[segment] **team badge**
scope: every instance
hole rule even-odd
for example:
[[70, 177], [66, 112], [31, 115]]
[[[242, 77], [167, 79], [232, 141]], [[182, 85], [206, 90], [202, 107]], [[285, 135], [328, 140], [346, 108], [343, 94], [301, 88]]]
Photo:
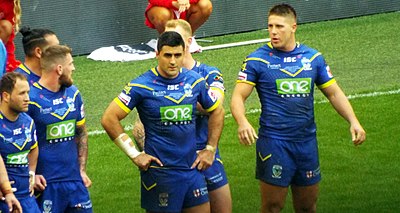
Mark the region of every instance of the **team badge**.
[[50, 200], [44, 200], [43, 205], [43, 213], [52, 213], [52, 201]]
[[167, 207], [168, 205], [168, 193], [160, 193], [159, 196], [159, 206], [162, 207]]
[[275, 178], [279, 179], [281, 178], [282, 170], [282, 166], [280, 165], [273, 165], [272, 172], [272, 177]]

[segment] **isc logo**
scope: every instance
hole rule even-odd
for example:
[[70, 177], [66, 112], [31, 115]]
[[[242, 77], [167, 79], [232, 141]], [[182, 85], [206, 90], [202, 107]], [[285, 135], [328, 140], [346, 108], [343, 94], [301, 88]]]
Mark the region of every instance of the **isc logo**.
[[67, 120], [69, 121], [65, 121], [48, 125], [46, 128], [46, 138], [47, 140], [63, 138], [73, 136], [75, 135], [75, 120]]
[[179, 84], [175, 84], [177, 85], [168, 85], [167, 90], [178, 90], [179, 88]]
[[53, 105], [58, 105], [63, 103], [63, 99], [61, 98], [57, 98], [59, 99], [54, 99], [53, 101]]
[[310, 93], [311, 89], [311, 79], [309, 78], [299, 78], [295, 79], [277, 79], [276, 82], [278, 93], [279, 94], [306, 94]]
[[285, 57], [284, 60], [285, 63], [296, 62], [296, 57]]
[[192, 105], [180, 105], [176, 106], [171, 106], [161, 107], [160, 110], [161, 120], [162, 122], [171, 121], [188, 121], [192, 120]]

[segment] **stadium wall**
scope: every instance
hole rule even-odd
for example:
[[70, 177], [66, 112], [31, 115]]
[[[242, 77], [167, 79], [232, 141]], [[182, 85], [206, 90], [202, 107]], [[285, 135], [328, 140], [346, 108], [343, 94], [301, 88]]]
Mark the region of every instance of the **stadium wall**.
[[[156, 30], [148, 29], [144, 24], [144, 11], [148, 2], [144, 0], [120, 0], [116, 1], [96, 0], [75, 0], [71, 1], [55, 0], [25, 0], [20, 2], [22, 7], [22, 26], [28, 25], [32, 28], [48, 28], [56, 32], [62, 44], [67, 44], [72, 47], [75, 55], [81, 55], [88, 54], [99, 47], [127, 44], [138, 44], [157, 37]], [[263, 29], [267, 27], [266, 20], [267, 12], [270, 7], [283, 1], [263, 0], [255, 0], [251, 1], [245, 0], [213, 0], [213, 13], [209, 19], [196, 33], [197, 38]], [[298, 13], [298, 23], [314, 22], [396, 11], [400, 11], [400, 5], [399, 0], [291, 0], [285, 2], [291, 4]], [[23, 60], [23, 51], [21, 45], [21, 36], [19, 33], [15, 40], [17, 57]]]

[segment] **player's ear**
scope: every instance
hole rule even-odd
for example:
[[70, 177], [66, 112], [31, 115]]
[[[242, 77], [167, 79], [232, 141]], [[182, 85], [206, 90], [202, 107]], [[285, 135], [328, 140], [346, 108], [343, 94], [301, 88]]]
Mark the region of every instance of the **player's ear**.
[[292, 26], [292, 31], [293, 33], [296, 32], [297, 28], [297, 24], [295, 21]]

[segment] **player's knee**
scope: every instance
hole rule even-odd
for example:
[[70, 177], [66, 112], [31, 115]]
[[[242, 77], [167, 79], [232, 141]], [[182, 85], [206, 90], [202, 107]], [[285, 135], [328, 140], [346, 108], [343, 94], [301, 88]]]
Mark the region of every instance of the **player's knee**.
[[198, 7], [201, 12], [204, 16], [208, 16], [211, 15], [213, 8], [212, 4], [210, 0], [200, 0], [197, 5], [198, 5]]
[[301, 213], [315, 213], [316, 211], [316, 203], [315, 203], [308, 205], [300, 204], [295, 210], [296, 212]]
[[7, 36], [11, 35], [13, 27], [11, 22], [7, 20], [0, 20], [0, 30], [1, 34], [7, 35]]
[[271, 201], [271, 202], [266, 203], [262, 205], [262, 211], [260, 212], [267, 213], [273, 213], [277, 212], [277, 213], [282, 211], [284, 207], [284, 203], [280, 202], [275, 202]]
[[147, 13], [147, 15], [150, 21], [155, 25], [165, 25], [165, 23], [169, 20], [173, 18], [173, 15], [169, 9], [161, 7], [152, 7]]

